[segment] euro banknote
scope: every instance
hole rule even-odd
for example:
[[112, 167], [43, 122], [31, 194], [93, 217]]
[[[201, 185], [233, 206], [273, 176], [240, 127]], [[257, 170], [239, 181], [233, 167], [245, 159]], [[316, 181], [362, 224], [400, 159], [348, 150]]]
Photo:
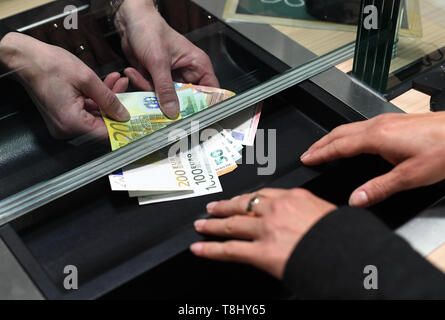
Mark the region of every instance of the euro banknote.
[[[212, 166], [206, 154], [205, 147], [201, 145], [197, 145], [188, 151], [176, 156], [175, 163], [181, 162], [181, 168], [175, 170], [177, 185], [177, 190], [163, 192], [155, 191], [148, 191], [144, 189], [134, 190], [129, 191], [130, 197], [138, 197], [140, 205], [167, 201], [171, 201], [200, 196], [221, 192], [222, 188], [216, 171], [214, 166]], [[128, 178], [124, 171], [124, 179]]]
[[232, 137], [240, 142], [244, 145], [253, 146], [259, 122], [261, 115], [262, 107], [262, 103], [259, 103], [240, 112], [221, 121], [220, 125], [231, 132]]
[[154, 92], [136, 92], [117, 94], [117, 97], [129, 112], [131, 117], [128, 122], [119, 122], [112, 119], [103, 114], [103, 118], [107, 128], [111, 146], [113, 151], [167, 126], [173, 122], [190, 116], [235, 95], [234, 93], [227, 90], [187, 84], [182, 84], [176, 83], [175, 86], [178, 97], [180, 108], [180, 113], [177, 119], [171, 120], [164, 116], [160, 108], [157, 97]]
[[[164, 152], [158, 152], [142, 159], [122, 169], [121, 172], [109, 175], [110, 186], [113, 191], [139, 191], [150, 192], [158, 194], [172, 191], [176, 192], [181, 191], [192, 191], [192, 186], [186, 181], [193, 181], [193, 172], [186, 169], [188, 168], [185, 164], [188, 160], [186, 151], [170, 157]], [[200, 145], [200, 152], [196, 154], [212, 167], [212, 172], [215, 172], [216, 176], [221, 176], [233, 171], [237, 168], [236, 160], [242, 155], [228, 147], [222, 136], [218, 135], [211, 137]]]
[[195, 94], [191, 88], [177, 91], [180, 107], [180, 113], [177, 119], [173, 120], [166, 118], [161, 110], [155, 93], [151, 92], [137, 92], [118, 94], [117, 95], [122, 104], [126, 107], [129, 112], [131, 117], [129, 121], [125, 122], [118, 122], [104, 115], [103, 118], [107, 128], [111, 145], [113, 151], [118, 149], [130, 143], [165, 127], [174, 121], [188, 117], [207, 108], [206, 99], [203, 93]]

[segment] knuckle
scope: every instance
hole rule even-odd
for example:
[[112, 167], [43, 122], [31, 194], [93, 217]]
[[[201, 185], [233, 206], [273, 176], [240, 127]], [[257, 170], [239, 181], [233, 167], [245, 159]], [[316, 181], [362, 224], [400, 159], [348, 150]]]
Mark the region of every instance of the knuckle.
[[223, 246], [223, 253], [226, 257], [231, 258], [232, 258], [236, 257], [237, 253], [235, 244], [232, 242], [225, 242]]
[[348, 125], [344, 124], [342, 125], [341, 125], [333, 129], [330, 134], [333, 135], [337, 135], [341, 133], [343, 131], [344, 131], [347, 126]]
[[224, 233], [227, 235], [229, 235], [233, 233], [235, 227], [238, 222], [238, 217], [236, 216], [232, 217], [231, 217], [225, 220], [224, 227]]
[[295, 197], [302, 198], [306, 198], [310, 196], [311, 194], [308, 190], [301, 188], [293, 188], [295, 189], [291, 189], [291, 194]]
[[95, 74], [90, 70], [85, 70], [82, 72], [80, 72], [79, 77], [80, 82], [83, 84], [88, 84], [95, 80]]
[[329, 146], [330, 146], [330, 152], [333, 154], [341, 156], [343, 155], [344, 151], [341, 143], [339, 139], [332, 141]]
[[408, 187], [412, 184], [413, 180], [412, 173], [412, 168], [406, 167], [400, 167], [393, 171], [393, 183], [396, 188]]
[[375, 126], [373, 133], [380, 139], [378, 140], [382, 140], [386, 138], [391, 130], [391, 125], [389, 122], [385, 121], [384, 121]]
[[145, 51], [143, 55], [142, 56], [142, 61], [146, 61], [152, 66], [161, 66], [166, 64], [168, 60], [167, 55], [163, 54], [162, 53], [162, 52], [166, 52], [168, 50], [165, 48], [159, 48], [158, 52], [153, 52], [149, 50]]
[[159, 81], [158, 81], [157, 85], [156, 90], [159, 96], [162, 96], [164, 101], [168, 99], [169, 100], [176, 100], [176, 95], [172, 82], [166, 79], [165, 80]]
[[395, 115], [396, 114], [388, 113], [384, 113], [386, 114], [381, 114], [377, 116], [374, 118], [377, 122], [381, 122], [392, 121], [394, 119]]
[[276, 215], [286, 211], [291, 207], [291, 199], [289, 198], [281, 198], [272, 202], [272, 213]]
[[272, 188], [262, 188], [264, 189], [260, 189], [257, 193], [258, 194], [268, 194], [272, 193], [276, 191], [276, 189]]
[[118, 106], [116, 102], [117, 100], [116, 96], [110, 91], [108, 89], [104, 97], [104, 103], [105, 103], [107, 107], [112, 108], [112, 111], [117, 111], [117, 108]]

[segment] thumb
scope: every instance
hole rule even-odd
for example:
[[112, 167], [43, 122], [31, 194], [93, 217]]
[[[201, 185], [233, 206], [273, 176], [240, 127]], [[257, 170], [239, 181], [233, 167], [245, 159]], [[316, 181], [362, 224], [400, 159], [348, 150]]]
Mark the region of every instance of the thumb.
[[357, 207], [367, 207], [380, 202], [388, 198], [395, 193], [416, 187], [414, 181], [408, 174], [407, 166], [411, 166], [407, 161], [394, 168], [393, 170], [381, 176], [374, 178], [355, 190], [351, 195], [349, 202], [350, 206]]
[[149, 72], [152, 78], [156, 93], [159, 100], [160, 107], [162, 111], [168, 118], [173, 119], [177, 118], [180, 110], [178, 97], [175, 90], [171, 73], [171, 67], [169, 61], [164, 57], [158, 59], [154, 59], [145, 63], [145, 66]]
[[89, 81], [85, 81], [80, 84], [80, 88], [83, 93], [88, 96], [100, 107], [103, 112], [112, 118], [118, 121], [127, 121], [130, 119], [130, 115], [125, 107], [121, 103], [111, 89], [106, 86], [95, 74], [94, 74], [89, 77]]

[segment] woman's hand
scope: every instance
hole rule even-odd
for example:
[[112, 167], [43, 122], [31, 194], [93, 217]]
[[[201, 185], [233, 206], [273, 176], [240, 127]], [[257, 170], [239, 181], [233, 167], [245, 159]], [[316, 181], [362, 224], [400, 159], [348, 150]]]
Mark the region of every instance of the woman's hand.
[[[251, 264], [281, 279], [283, 275], [286, 263], [296, 245], [311, 228], [316, 223], [325, 215], [336, 209], [336, 206], [321, 199], [303, 189], [284, 190], [280, 189], [262, 189], [256, 193], [243, 195], [229, 200], [211, 203], [206, 206], [210, 215], [224, 219], [199, 220], [195, 222], [195, 229], [200, 233], [228, 238], [241, 239], [222, 242], [201, 242], [191, 245], [191, 251], [198, 256], [217, 260], [238, 262]], [[253, 206], [254, 216], [248, 214], [247, 209], [249, 202], [256, 196], [260, 196], [258, 202]]]
[[[124, 2], [116, 14], [115, 23], [121, 35], [121, 41], [123, 50], [130, 61], [141, 74], [149, 73], [153, 81], [154, 87], [160, 102], [161, 109], [167, 117], [174, 119], [179, 115], [179, 102], [174, 87], [173, 80], [179, 82], [192, 83], [209, 86], [218, 87], [219, 83], [215, 76], [211, 62], [208, 56], [184, 37], [172, 29], [159, 14], [153, 4], [153, 0], [133, 0]], [[150, 83], [142, 77], [134, 69], [129, 68], [124, 73], [135, 86], [145, 91], [152, 91], [153, 89]]]
[[66, 138], [73, 137], [88, 133], [102, 137], [106, 136], [106, 128], [101, 116], [99, 108], [105, 113], [116, 120], [127, 121], [130, 116], [128, 112], [113, 93], [125, 91], [128, 85], [128, 79], [120, 77], [118, 73], [110, 74], [103, 83], [93, 71], [76, 57], [63, 49], [49, 45], [25, 35], [17, 33], [9, 33], [2, 40], [0, 44], [2, 55], [0, 59], [11, 70], [15, 70], [18, 77], [29, 93], [43, 117], [51, 134], [56, 138]]
[[433, 184], [445, 179], [445, 112], [412, 115], [402, 114], [386, 114], [367, 121], [340, 126], [324, 137], [308, 149], [301, 158], [302, 162], [306, 165], [315, 165], [341, 158], [352, 157], [361, 154], [378, 154], [396, 167], [388, 173], [369, 181], [355, 190], [350, 197], [350, 205], [358, 207], [366, 207], [379, 202], [387, 198], [397, 192]]

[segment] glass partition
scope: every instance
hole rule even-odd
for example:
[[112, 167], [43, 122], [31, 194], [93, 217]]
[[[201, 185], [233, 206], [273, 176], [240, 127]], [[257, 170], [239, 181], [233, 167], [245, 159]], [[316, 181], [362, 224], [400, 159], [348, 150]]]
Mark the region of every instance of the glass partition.
[[411, 10], [410, 14], [414, 15], [419, 22], [421, 32], [415, 36], [409, 37], [405, 37], [401, 35], [398, 38], [398, 47], [391, 62], [387, 90], [392, 90], [440, 64], [444, 62], [445, 39], [443, 35], [445, 34], [445, 23], [443, 17], [445, 13], [445, 2], [438, 0], [421, 0]]
[[[272, 95], [353, 57], [355, 28], [350, 26], [352, 20], [358, 17], [358, 13], [347, 6], [341, 9], [349, 16], [349, 21], [337, 21], [337, 15], [318, 14], [339, 11], [319, 5], [324, 1], [280, 1], [160, 0], [155, 4], [147, 0], [144, 7], [131, 6], [137, 2], [124, 1], [122, 5], [105, 1], [40, 1], [0, 0], [0, 28], [21, 33], [6, 33], [1, 43], [2, 54], [0, 84], [2, 95], [0, 103], [1, 138], [0, 145], [0, 224], [4, 223], [173, 143], [183, 136], [171, 134], [178, 129], [187, 135], [200, 130], [247, 108]], [[251, 17], [251, 21], [233, 21], [229, 11], [234, 8]], [[294, 20], [303, 17], [311, 23], [284, 24], [280, 19], [289, 19]], [[110, 92], [118, 93], [118, 102]], [[124, 93], [142, 92], [138, 96]], [[173, 100], [177, 107], [168, 107]], [[268, 14], [279, 20], [268, 19]], [[121, 103], [130, 114], [121, 109]]]

